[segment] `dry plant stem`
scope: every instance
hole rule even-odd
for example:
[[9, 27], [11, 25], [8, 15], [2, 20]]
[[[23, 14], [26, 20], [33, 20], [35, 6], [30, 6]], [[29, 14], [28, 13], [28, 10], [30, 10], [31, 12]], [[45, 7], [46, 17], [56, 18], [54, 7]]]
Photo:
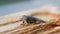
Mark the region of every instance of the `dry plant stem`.
[[23, 28], [22, 29], [12, 33], [10, 34], [17, 34], [15, 33], [24, 34], [26, 33], [27, 34], [29, 33], [30, 34], [39, 30], [41, 30], [47, 27], [52, 26], [51, 23], [46, 23], [48, 24], [41, 24], [43, 25], [39, 24], [31, 26], [30, 26]]
[[[30, 29], [36, 30], [34, 28], [38, 27], [38, 25], [32, 25], [34, 26], [30, 26], [20, 29], [22, 30], [15, 31], [17, 32], [24, 33], [30, 31], [32, 30]], [[41, 25], [40, 23], [39, 25]], [[14, 31], [14, 33], [15, 33], [15, 32]]]

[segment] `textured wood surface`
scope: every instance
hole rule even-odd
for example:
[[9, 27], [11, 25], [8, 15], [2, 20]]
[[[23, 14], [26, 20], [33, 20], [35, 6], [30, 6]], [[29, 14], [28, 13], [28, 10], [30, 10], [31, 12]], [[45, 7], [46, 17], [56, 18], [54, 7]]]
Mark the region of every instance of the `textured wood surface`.
[[[27, 12], [25, 12], [20, 13], [14, 14], [3, 16], [0, 17], [0, 34], [60, 34], [60, 14], [58, 14], [52, 13], [47, 10], [43, 10], [41, 11], [37, 11], [33, 13], [32, 10], [30, 14], [27, 10]], [[22, 21], [19, 21], [22, 16], [25, 15], [27, 15], [27, 14], [35, 17], [46, 21], [46, 23], [34, 24], [28, 24], [20, 25], [23, 24]], [[44, 7], [47, 9], [49, 8]], [[22, 15], [22, 13], [23, 13], [25, 14]], [[45, 11], [45, 12], [44, 13], [44, 11]]]

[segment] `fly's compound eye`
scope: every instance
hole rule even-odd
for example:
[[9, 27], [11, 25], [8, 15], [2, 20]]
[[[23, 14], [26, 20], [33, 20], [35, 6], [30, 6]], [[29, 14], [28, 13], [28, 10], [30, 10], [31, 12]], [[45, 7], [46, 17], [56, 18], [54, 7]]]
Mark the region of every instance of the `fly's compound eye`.
[[24, 20], [23, 23], [24, 25]]

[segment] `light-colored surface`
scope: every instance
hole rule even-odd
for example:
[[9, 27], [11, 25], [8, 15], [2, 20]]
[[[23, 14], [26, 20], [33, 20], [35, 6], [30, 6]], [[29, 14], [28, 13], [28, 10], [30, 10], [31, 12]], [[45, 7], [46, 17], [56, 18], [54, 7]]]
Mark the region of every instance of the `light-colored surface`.
[[[4, 15], [11, 14], [11, 13], [17, 13], [17, 12], [26, 11], [27, 10], [35, 9], [35, 8], [41, 8], [41, 6], [46, 5], [46, 4], [51, 4], [56, 6], [60, 6], [60, 0], [27, 0], [27, 1], [24, 0], [24, 1], [21, 2], [21, 1], [15, 3], [17, 3], [5, 4], [6, 5], [0, 6], [0, 16]], [[25, 1], [25, 2], [24, 2]], [[8, 3], [9, 3], [9, 2]]]

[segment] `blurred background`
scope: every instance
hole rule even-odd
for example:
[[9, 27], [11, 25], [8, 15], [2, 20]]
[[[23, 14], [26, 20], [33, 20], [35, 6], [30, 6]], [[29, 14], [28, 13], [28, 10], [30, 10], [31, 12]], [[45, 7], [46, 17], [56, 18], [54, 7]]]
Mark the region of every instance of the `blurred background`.
[[23, 11], [29, 10], [37, 8], [39, 8], [44, 5], [49, 4], [51, 4], [56, 6], [60, 6], [60, 0], [0, 0], [0, 16], [6, 15], [9, 14], [15, 13]]

